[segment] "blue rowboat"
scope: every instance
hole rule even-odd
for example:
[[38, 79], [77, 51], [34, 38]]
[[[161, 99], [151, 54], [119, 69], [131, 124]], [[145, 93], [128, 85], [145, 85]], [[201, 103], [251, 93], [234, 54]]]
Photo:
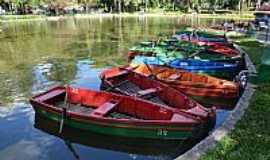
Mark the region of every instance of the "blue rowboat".
[[136, 57], [132, 60], [131, 65], [135, 65], [134, 66], [142, 64], [154, 65], [158, 65], [167, 66], [172, 68], [181, 69], [192, 72], [196, 73], [200, 73], [220, 78], [228, 79], [229, 80], [233, 80], [238, 73], [240, 65], [236, 63], [228, 63], [211, 61], [207, 61], [191, 59], [180, 59], [161, 57], [154, 57], [138, 56], [134, 56]]
[[190, 59], [185, 60], [181, 59], [177, 59], [168, 63], [169, 66], [173, 68], [182, 69], [192, 72], [198, 73], [202, 73], [218, 77], [224, 78], [228, 78], [230, 79], [235, 77], [238, 72], [239, 68], [240, 67], [236, 64], [230, 63], [226, 63], [209, 61], [205, 61]]
[[174, 68], [184, 69], [190, 71], [198, 71], [202, 70], [211, 71], [219, 71], [217, 70], [224, 71], [233, 71], [238, 69], [238, 66], [236, 64], [226, 63], [219, 62], [205, 61], [191, 59], [185, 60], [181, 59], [177, 59], [170, 62], [169, 65], [170, 66]]

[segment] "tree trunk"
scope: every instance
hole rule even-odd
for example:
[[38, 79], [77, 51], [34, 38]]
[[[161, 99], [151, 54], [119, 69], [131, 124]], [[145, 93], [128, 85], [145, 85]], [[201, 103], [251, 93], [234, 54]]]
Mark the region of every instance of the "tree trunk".
[[121, 14], [121, 0], [118, 0], [118, 13]]
[[114, 0], [114, 11], [116, 14], [117, 10], [117, 0]]
[[261, 7], [261, 0], [257, 0], [256, 9], [257, 9]]
[[145, 12], [149, 11], [148, 10], [148, 0], [145, 0]]
[[244, 0], [239, 0], [239, 13], [242, 13]]
[[217, 8], [217, 6], [218, 0], [215, 0], [214, 7], [213, 6], [214, 12], [215, 12]]

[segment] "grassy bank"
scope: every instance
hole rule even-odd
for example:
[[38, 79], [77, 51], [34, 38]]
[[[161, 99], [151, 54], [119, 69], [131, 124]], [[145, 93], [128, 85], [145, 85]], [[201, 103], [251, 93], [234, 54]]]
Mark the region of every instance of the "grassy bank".
[[[254, 16], [252, 12], [245, 13], [241, 14], [239, 14], [235, 12], [231, 14], [195, 14], [179, 12], [159, 12], [155, 13], [143, 13], [145, 14], [137, 13], [131, 13], [113, 14], [109, 13], [103, 14], [81, 14], [73, 15], [57, 16], [55, 17], [67, 18], [71, 17], [80, 18], [86, 18], [105, 17], [129, 17], [146, 16], [150, 17], [161, 16], [191, 16], [201, 18], [207, 18], [226, 19], [240, 19], [238, 20], [245, 19], [254, 19]], [[42, 20], [46, 20], [48, 17], [44, 15], [1, 15], [0, 17], [0, 21], [3, 22], [16, 22], [25, 21]]]
[[41, 20], [45, 19], [47, 17], [43, 15], [1, 15], [0, 18], [0, 22], [15, 22], [26, 21]]
[[[250, 105], [242, 119], [238, 122], [234, 131], [228, 136], [223, 139], [214, 150], [209, 151], [206, 155], [201, 158], [203, 160], [213, 160], [217, 159], [222, 160], [266, 160], [270, 159], [270, 115], [269, 117], [270, 109], [270, 81], [262, 84], [258, 84], [258, 87], [251, 101]], [[238, 44], [244, 48], [250, 56], [258, 69], [261, 64], [261, 56], [268, 51], [269, 53], [269, 47], [263, 45], [259, 43], [252, 39], [243, 39], [238, 40]]]

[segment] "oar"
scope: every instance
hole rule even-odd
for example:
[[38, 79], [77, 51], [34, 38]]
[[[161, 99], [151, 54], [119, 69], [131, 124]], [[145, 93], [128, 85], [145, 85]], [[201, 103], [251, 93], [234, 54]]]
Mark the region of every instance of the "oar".
[[199, 54], [200, 53], [201, 53], [200, 49], [199, 51], [197, 51], [192, 54], [187, 57], [190, 58], [191, 58]]
[[76, 151], [72, 145], [72, 144], [69, 140], [65, 140], [65, 143], [76, 159], [77, 160], [81, 159], [80, 158], [78, 154], [77, 155]]
[[66, 115], [67, 109], [64, 107], [62, 110], [61, 118], [60, 123], [59, 130], [59, 134], [61, 134], [63, 129], [64, 121], [66, 119]]
[[59, 129], [59, 134], [61, 134], [63, 130], [64, 121], [66, 118], [67, 114], [67, 110], [68, 106], [69, 106], [67, 100], [68, 102], [68, 96], [67, 87], [65, 87], [66, 92], [64, 102], [64, 107], [62, 108], [62, 112], [61, 117]]
[[120, 67], [122, 66], [118, 67], [123, 70], [125, 70], [129, 72], [131, 72], [138, 68], [140, 66], [138, 65], [134, 67], [133, 66], [129, 66], [132, 68]]
[[149, 71], [150, 71], [150, 75], [154, 74], [153, 73], [153, 71], [152, 68], [147, 64], [149, 63], [145, 62], [144, 63]]
[[104, 91], [110, 91], [128, 82], [129, 82], [129, 80], [125, 80], [123, 81], [122, 81], [119, 83], [112, 86], [111, 86]]

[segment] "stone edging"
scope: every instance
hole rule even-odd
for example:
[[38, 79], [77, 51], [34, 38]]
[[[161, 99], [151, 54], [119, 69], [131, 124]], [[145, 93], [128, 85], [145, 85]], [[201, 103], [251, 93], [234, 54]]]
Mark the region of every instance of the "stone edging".
[[[245, 55], [246, 67], [250, 73], [255, 74], [257, 74], [257, 72], [256, 68], [250, 59], [250, 58], [246, 53]], [[239, 46], [235, 44], [234, 45], [234, 46], [236, 49], [240, 51], [240, 53], [245, 53], [245, 51]]]
[[[197, 160], [208, 151], [211, 149], [215, 148], [219, 141], [227, 135], [234, 129], [237, 122], [237, 121], [241, 119], [249, 105], [250, 100], [255, 91], [256, 86], [249, 83], [248, 83], [244, 91], [235, 108], [226, 119], [221, 126], [214, 130], [211, 134], [188, 151], [175, 159], [176, 160]], [[254, 74], [258, 73], [257, 72], [255, 67], [251, 61], [248, 55], [246, 54], [245, 58], [248, 71]], [[238, 46], [235, 47], [241, 51], [239, 52], [245, 52]]]

